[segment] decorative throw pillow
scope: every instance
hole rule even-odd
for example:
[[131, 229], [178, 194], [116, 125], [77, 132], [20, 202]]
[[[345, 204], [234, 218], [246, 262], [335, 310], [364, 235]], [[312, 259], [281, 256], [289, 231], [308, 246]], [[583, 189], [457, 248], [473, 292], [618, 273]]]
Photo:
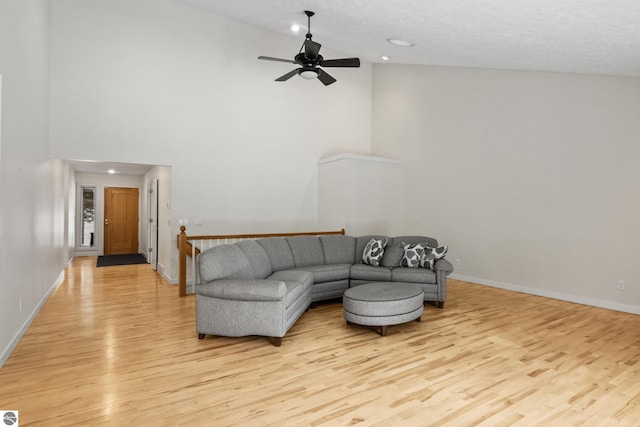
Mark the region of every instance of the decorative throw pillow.
[[420, 260], [420, 268], [427, 268], [433, 270], [435, 262], [445, 256], [447, 252], [448, 248], [447, 246], [441, 246], [437, 248], [427, 248], [424, 252]]
[[402, 267], [417, 268], [419, 267], [419, 263], [425, 250], [424, 243], [408, 244], [403, 243], [404, 254], [401, 260], [400, 264]]
[[363, 253], [362, 258], [363, 263], [373, 266], [379, 266], [379, 265], [384, 253], [384, 250], [389, 240], [385, 239], [381, 240], [371, 239], [367, 244], [364, 249]]

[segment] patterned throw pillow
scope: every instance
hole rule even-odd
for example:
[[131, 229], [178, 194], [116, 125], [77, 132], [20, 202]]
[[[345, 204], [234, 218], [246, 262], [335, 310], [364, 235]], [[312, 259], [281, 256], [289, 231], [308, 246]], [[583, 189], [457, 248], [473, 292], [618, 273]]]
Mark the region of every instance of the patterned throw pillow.
[[379, 265], [384, 253], [384, 250], [388, 242], [388, 239], [381, 240], [371, 239], [367, 244], [364, 249], [363, 253], [362, 258], [363, 263], [373, 266], [379, 266]]
[[419, 263], [425, 251], [425, 245], [422, 243], [410, 244], [403, 243], [404, 254], [400, 264], [402, 267], [417, 268], [419, 267]]
[[448, 248], [447, 246], [441, 246], [437, 248], [427, 248], [424, 252], [420, 260], [420, 268], [427, 268], [432, 270], [434, 269], [434, 265], [436, 261], [442, 258], [446, 255]]

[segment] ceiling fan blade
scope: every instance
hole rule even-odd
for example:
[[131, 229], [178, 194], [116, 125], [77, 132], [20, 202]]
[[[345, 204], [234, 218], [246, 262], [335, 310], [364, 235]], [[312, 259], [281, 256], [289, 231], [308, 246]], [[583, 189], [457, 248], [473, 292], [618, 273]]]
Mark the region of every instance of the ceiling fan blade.
[[286, 59], [277, 58], [265, 56], [259, 56], [258, 59], [263, 60], [275, 61], [280, 62], [284, 62], [288, 63], [297, 64], [295, 61]]
[[311, 60], [315, 60], [318, 56], [321, 45], [321, 44], [315, 42], [310, 39], [306, 39], [305, 42], [304, 46], [305, 54], [306, 57]]
[[319, 80], [326, 86], [327, 86], [337, 81], [336, 80], [335, 78], [334, 78], [326, 72], [322, 70], [319, 70], [318, 77]]
[[298, 74], [298, 73], [300, 69], [295, 69], [290, 72], [274, 80], [277, 81], [285, 81]]
[[320, 65], [324, 67], [360, 67], [360, 62], [359, 58], [344, 58], [342, 59], [334, 59], [324, 60], [320, 62]]

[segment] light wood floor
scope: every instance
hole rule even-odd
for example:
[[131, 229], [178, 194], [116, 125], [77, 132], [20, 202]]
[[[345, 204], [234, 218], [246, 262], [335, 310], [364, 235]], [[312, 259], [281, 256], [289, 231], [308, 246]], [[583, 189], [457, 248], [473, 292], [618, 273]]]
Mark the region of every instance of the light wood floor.
[[510, 292], [452, 280], [444, 310], [427, 304], [422, 323], [413, 322], [389, 328], [389, 336], [382, 337], [366, 327], [346, 326], [339, 303], [322, 305], [305, 313], [285, 337], [279, 349], [260, 337], [235, 338], [211, 337], [198, 341], [194, 325], [194, 297], [177, 298], [178, 289], [157, 276], [148, 265], [95, 268], [95, 256], [75, 259], [63, 282], [51, 297], [0, 372], [0, 409], [19, 409], [21, 426], [172, 425], [205, 426], [249, 425], [334, 426], [575, 426], [640, 425], [640, 316], [621, 313]]

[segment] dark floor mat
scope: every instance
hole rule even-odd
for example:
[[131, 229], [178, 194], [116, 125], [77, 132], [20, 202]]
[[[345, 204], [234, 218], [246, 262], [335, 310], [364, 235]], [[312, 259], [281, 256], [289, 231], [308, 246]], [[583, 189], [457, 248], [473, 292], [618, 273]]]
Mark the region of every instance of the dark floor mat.
[[146, 258], [141, 254], [118, 254], [115, 255], [98, 256], [97, 261], [96, 267], [114, 266], [121, 265], [126, 265], [143, 264], [147, 263]]

